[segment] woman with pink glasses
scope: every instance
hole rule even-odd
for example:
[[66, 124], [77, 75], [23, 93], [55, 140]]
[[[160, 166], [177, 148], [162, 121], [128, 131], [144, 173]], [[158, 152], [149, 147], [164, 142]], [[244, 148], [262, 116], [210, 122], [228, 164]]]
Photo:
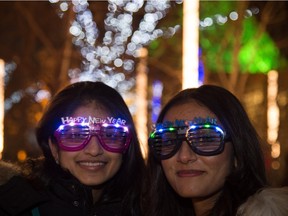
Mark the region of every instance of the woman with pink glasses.
[[0, 215], [51, 215], [62, 215], [77, 216], [94, 215], [101, 216], [141, 215], [140, 203], [142, 183], [144, 171], [144, 163], [132, 118], [128, 108], [119, 93], [112, 88], [100, 82], [80, 82], [68, 86], [61, 91], [53, 98], [39, 123], [36, 131], [37, 141], [43, 152], [44, 158], [28, 161], [24, 170], [12, 178], [4, 185], [0, 186]]

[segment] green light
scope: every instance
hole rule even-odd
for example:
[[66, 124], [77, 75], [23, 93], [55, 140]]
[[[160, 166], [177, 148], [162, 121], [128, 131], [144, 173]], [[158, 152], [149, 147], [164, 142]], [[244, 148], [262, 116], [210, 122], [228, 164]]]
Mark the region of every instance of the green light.
[[[240, 73], [248, 73], [252, 74], [259, 73], [267, 73], [272, 69], [276, 69], [282, 66], [281, 58], [279, 50], [275, 43], [267, 32], [262, 30], [255, 16], [245, 18], [240, 25], [235, 28], [242, 28], [241, 37], [238, 38], [233, 36], [234, 23], [228, 20], [224, 23], [220, 25], [215, 22], [210, 26], [201, 28], [199, 32], [200, 46], [205, 57], [205, 66], [209, 72], [220, 72], [231, 73], [235, 66]], [[201, 1], [200, 4], [200, 19], [203, 20], [207, 17], [211, 17], [211, 14], [229, 14], [236, 6], [236, 1], [217, 1], [217, 7], [210, 1]], [[240, 39], [240, 45], [235, 53], [235, 46]], [[237, 64], [235, 64], [234, 58], [237, 58]]]

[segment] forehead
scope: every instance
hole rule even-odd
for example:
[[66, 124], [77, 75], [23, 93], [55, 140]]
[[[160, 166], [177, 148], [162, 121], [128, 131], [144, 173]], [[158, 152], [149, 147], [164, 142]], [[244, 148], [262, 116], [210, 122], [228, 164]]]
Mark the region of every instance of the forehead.
[[205, 118], [209, 117], [214, 118], [218, 121], [217, 122], [219, 121], [216, 115], [210, 110], [205, 106], [196, 102], [192, 101], [180, 105], [176, 105], [169, 109], [169, 110], [165, 115], [163, 121], [172, 121], [178, 119], [192, 120], [192, 119], [200, 117]]
[[111, 115], [109, 111], [102, 105], [100, 105], [95, 102], [92, 102], [87, 104], [77, 107], [79, 108], [76, 108], [72, 115], [73, 116], [79, 116], [84, 117], [89, 116], [102, 117], [106, 117]]

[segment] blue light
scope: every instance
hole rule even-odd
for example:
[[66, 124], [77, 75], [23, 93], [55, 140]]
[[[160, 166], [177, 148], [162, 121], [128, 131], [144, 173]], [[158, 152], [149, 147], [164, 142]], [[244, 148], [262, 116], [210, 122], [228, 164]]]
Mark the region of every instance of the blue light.
[[157, 120], [159, 114], [161, 110], [161, 100], [163, 88], [163, 85], [161, 81], [157, 80], [153, 82], [152, 86], [153, 90], [152, 97], [152, 105], [151, 103], [152, 111], [152, 123], [155, 123]]
[[204, 64], [201, 57], [202, 55], [202, 51], [200, 47], [199, 50], [199, 54], [198, 59], [199, 57], [198, 68], [198, 84], [201, 85], [204, 83]]

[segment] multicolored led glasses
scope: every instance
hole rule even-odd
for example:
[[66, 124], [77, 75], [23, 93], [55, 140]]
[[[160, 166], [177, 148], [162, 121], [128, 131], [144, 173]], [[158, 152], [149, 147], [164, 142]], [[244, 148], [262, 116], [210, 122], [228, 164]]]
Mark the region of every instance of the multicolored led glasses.
[[131, 135], [130, 135], [128, 127], [117, 124], [109, 124], [105, 123], [101, 124], [81, 123], [76, 123], [72, 123], [60, 125], [58, 129], [54, 133], [54, 135], [60, 148], [66, 151], [78, 151], [82, 149], [87, 146], [92, 136], [96, 136], [101, 146], [106, 150], [110, 152], [119, 153], [124, 153], [129, 146], [131, 139]]
[[205, 124], [198, 124], [200, 125], [195, 125], [179, 127], [169, 127], [165, 128], [157, 129], [150, 134], [149, 141], [149, 145], [157, 158], [162, 160], [167, 159], [175, 155], [182, 145], [183, 141], [186, 141], [192, 150], [197, 154], [203, 156], [211, 156], [219, 154], [224, 150], [224, 145], [227, 138], [225, 131], [217, 125]]

